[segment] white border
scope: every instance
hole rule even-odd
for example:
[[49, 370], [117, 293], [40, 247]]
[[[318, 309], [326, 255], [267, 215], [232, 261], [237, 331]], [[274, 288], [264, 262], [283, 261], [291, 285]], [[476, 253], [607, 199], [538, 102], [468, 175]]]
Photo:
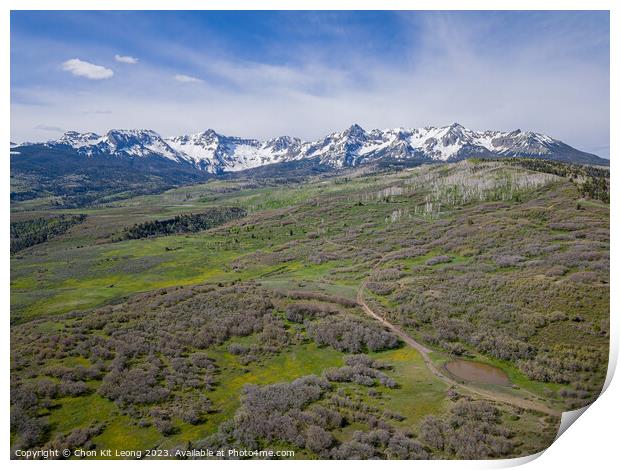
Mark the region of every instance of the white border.
[[[135, 0], [57, 0], [52, 3], [44, 0], [4, 0], [0, 9], [0, 36], [2, 40], [0, 59], [4, 72], [0, 73], [2, 113], [0, 136], [6, 150], [10, 139], [10, 10], [143, 10], [319, 10], [323, 9], [362, 10], [611, 10], [611, 105], [610, 130], [618, 127], [618, 92], [616, 83], [620, 83], [618, 63], [620, 28], [620, 8], [614, 0], [517, 0], [494, 1], [488, 0], [382, 0], [359, 0], [355, 2], [338, 0], [268, 0], [260, 1], [242, 0], [216, 1], [184, 0], [151, 0], [147, 2]], [[617, 460], [617, 439], [615, 418], [620, 417], [620, 387], [617, 380], [611, 381], [618, 357], [618, 295], [614, 288], [618, 270], [618, 255], [612, 250], [611, 255], [611, 343], [609, 369], [605, 392], [551, 447], [540, 455], [528, 458], [498, 461], [405, 461], [381, 462], [381, 466], [408, 468], [500, 468], [524, 464], [533, 469], [566, 468], [610, 468]], [[0, 235], [4, 249], [0, 251], [2, 258], [2, 302], [5, 321], [2, 385], [3, 407], [1, 431], [2, 458], [9, 459], [9, 339], [10, 284], [8, 223], [10, 210], [8, 193], [9, 159], [5, 157], [0, 168], [6, 186], [1, 208], [5, 227]], [[189, 461], [174, 463], [178, 465], [268, 468], [289, 466], [291, 461], [213, 462]], [[48, 468], [60, 468], [66, 465], [92, 466], [102, 468], [110, 463], [103, 461], [73, 462], [10, 461], [10, 465], [21, 468], [44, 465]], [[616, 168], [612, 163], [611, 222], [611, 244], [616, 247], [618, 229], [617, 214], [619, 192], [615, 190]], [[374, 461], [342, 462], [321, 461], [320, 465], [332, 468], [355, 465], [355, 469], [369, 469], [377, 465]], [[610, 157], [618, 146], [618, 134], [611, 132]], [[151, 461], [141, 464], [162, 468], [169, 466], [168, 461]], [[309, 461], [295, 461], [294, 465], [307, 468], [317, 463]], [[135, 464], [130, 461], [119, 461], [114, 463], [123, 469]]]

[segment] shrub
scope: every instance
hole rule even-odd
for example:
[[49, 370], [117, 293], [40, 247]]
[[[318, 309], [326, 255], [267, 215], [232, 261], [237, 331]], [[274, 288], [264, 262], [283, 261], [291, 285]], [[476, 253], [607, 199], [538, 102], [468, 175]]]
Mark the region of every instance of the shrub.
[[245, 385], [242, 397], [242, 406], [237, 412], [232, 423], [232, 428], [228, 430], [232, 438], [242, 445], [257, 448], [259, 441], [271, 442], [276, 441], [289, 442], [303, 448], [306, 444], [306, 434], [301, 431], [306, 424], [301, 410], [310, 404], [320, 399], [326, 391], [331, 388], [329, 382], [316, 376], [306, 376], [289, 383], [279, 383], [265, 386]]
[[524, 261], [525, 259], [524, 257], [516, 255], [501, 255], [494, 258], [497, 265], [502, 268], [513, 267]]
[[393, 284], [382, 282], [384, 283], [376, 282], [369, 282], [365, 285], [370, 291], [377, 295], [384, 296], [391, 294], [394, 291], [395, 287]]
[[62, 396], [76, 396], [85, 395], [91, 392], [90, 388], [84, 382], [80, 381], [69, 381], [62, 379], [58, 387], [58, 393]]
[[306, 447], [314, 452], [319, 453], [329, 448], [333, 442], [333, 438], [331, 434], [327, 431], [321, 427], [314, 425], [310, 425], [306, 431]]
[[289, 304], [286, 308], [286, 316], [287, 320], [297, 323], [302, 323], [307, 319], [313, 319], [323, 317], [331, 314], [338, 313], [338, 310], [329, 306], [310, 303], [302, 303], [301, 302]]
[[86, 428], [79, 428], [75, 429], [65, 436], [61, 438], [57, 438], [51, 445], [52, 448], [61, 449], [65, 449], [88, 448], [92, 446], [91, 439], [103, 432], [104, 426], [100, 424], [96, 424]]
[[174, 434], [177, 431], [168, 417], [153, 417], [153, 424], [155, 427], [162, 435], [167, 436]]
[[332, 368], [324, 370], [324, 376], [329, 380], [335, 382], [351, 382], [367, 386], [374, 386], [378, 382], [389, 388], [395, 388], [397, 385], [394, 380], [379, 370], [377, 370], [384, 367], [381, 363], [374, 361], [366, 355], [356, 355], [345, 358], [345, 362], [346, 366], [339, 368]]
[[115, 371], [114, 370], [105, 376], [99, 390], [102, 395], [117, 402], [121, 406], [129, 404], [143, 404], [156, 403], [162, 401], [168, 397], [169, 391], [160, 386], [157, 379], [158, 371], [154, 366], [147, 365]]
[[406, 274], [399, 269], [393, 268], [387, 268], [374, 271], [371, 276], [372, 281], [377, 282], [384, 281], [395, 280], [399, 279]]
[[451, 261], [452, 259], [453, 258], [447, 255], [440, 255], [426, 260], [425, 264], [428, 266], [431, 266], [443, 263], [447, 263]]
[[240, 343], [233, 343], [228, 346], [228, 352], [234, 355], [242, 355], [247, 353], [250, 349], [248, 346], [239, 344]]
[[348, 442], [343, 443], [332, 451], [332, 457], [336, 459], [347, 460], [365, 460], [375, 458], [377, 454], [376, 450], [370, 445], [353, 440]]
[[420, 427], [420, 438], [431, 447], [442, 450], [452, 456], [463, 459], [476, 459], [495, 458], [507, 455], [512, 452], [514, 445], [510, 440], [513, 436], [512, 432], [501, 425], [501, 415], [498, 409], [486, 401], [472, 401], [468, 399], [460, 399], [452, 407], [449, 414], [445, 419], [429, 416], [424, 418]]
[[320, 321], [316, 321], [308, 325], [307, 330], [308, 335], [320, 346], [328, 345], [340, 351], [352, 353], [358, 353], [366, 351], [377, 351], [394, 348], [398, 346], [398, 340], [396, 336], [390, 332], [384, 330], [379, 325], [358, 319], [347, 315], [348, 316], [328, 317]]
[[394, 433], [390, 439], [386, 449], [386, 453], [388, 457], [393, 459], [410, 460], [416, 459], [420, 460], [429, 458], [429, 454], [418, 441], [410, 438], [401, 433]]

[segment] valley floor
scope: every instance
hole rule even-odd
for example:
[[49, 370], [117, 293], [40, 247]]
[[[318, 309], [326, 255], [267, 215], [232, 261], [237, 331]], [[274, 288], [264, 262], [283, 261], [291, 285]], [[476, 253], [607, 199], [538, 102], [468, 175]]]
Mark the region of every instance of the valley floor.
[[[35, 239], [44, 227], [62, 227], [45, 241], [19, 250], [11, 258], [11, 337], [12, 449], [62, 448], [127, 449], [278, 449], [295, 451], [295, 458], [505, 458], [532, 454], [546, 448], [554, 438], [562, 411], [577, 408], [596, 399], [606, 375], [609, 338], [609, 203], [583, 198], [573, 182], [559, 175], [497, 162], [468, 161], [381, 174], [353, 174], [292, 184], [240, 180], [212, 182], [114, 202], [105, 206], [66, 210], [14, 210], [12, 220]], [[509, 386], [464, 381], [450, 374], [444, 365], [457, 357], [500, 368], [508, 377]], [[196, 219], [176, 216], [209, 213], [215, 208], [235, 208], [230, 219], [201, 218], [199, 223], [214, 223], [208, 230], [190, 229]], [[179, 231], [165, 237], [156, 230]]]

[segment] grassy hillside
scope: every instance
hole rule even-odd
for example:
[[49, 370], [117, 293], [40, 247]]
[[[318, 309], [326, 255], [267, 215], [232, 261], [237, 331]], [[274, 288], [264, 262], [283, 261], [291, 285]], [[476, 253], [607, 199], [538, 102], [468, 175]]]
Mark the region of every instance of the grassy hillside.
[[[583, 191], [583, 181], [558, 171], [507, 162], [471, 161], [377, 174], [352, 173], [335, 177], [316, 176], [303, 184], [243, 179], [211, 182], [108, 203], [105, 207], [39, 211], [15, 205], [11, 221], [17, 223], [41, 217], [88, 215], [65, 232], [11, 256], [12, 439], [14, 446], [107, 447], [178, 449], [213, 448], [294, 449], [297, 457], [366, 458], [492, 458], [530, 454], [548, 446], [556, 432], [559, 416], [480, 397], [465, 386], [451, 386], [430, 372], [419, 353], [365, 314], [356, 302], [361, 289], [372, 309], [433, 351], [431, 357], [438, 368], [457, 355], [496, 366], [507, 372], [513, 387], [479, 386], [489, 396], [514, 396], [514, 404], [533, 397], [559, 413], [594, 400], [606, 373], [609, 332], [609, 204], [594, 198], [601, 190]], [[205, 231], [123, 240], [130, 227], [158, 227], [179, 216], [203, 213], [218, 207], [240, 208], [246, 215]]]

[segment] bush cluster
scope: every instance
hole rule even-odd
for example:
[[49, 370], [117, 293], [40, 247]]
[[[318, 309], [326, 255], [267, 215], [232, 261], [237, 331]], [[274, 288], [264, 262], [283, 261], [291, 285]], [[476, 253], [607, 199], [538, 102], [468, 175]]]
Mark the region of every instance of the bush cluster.
[[340, 351], [351, 353], [359, 353], [369, 351], [379, 351], [398, 347], [398, 339], [394, 334], [385, 330], [375, 322], [355, 317], [349, 314], [336, 317], [328, 317], [318, 322], [312, 322], [307, 325], [307, 334], [320, 346], [330, 346]]

